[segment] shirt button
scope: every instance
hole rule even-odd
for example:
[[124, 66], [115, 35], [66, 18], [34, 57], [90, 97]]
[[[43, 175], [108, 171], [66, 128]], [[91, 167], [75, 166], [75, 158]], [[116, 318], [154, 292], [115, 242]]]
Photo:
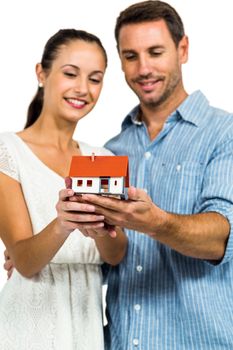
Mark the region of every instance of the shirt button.
[[144, 155], [146, 159], [149, 159], [151, 156], [151, 152], [148, 151], [147, 153], [146, 151]]
[[136, 268], [138, 272], [141, 272], [142, 270], [142, 266], [140, 265], [139, 264]]
[[136, 338], [133, 339], [133, 344], [134, 346], [138, 346], [139, 344], [139, 340]]
[[179, 163], [176, 167], [177, 172], [180, 172], [181, 168], [181, 165]]
[[139, 304], [135, 304], [134, 307], [135, 311], [140, 311], [141, 307]]

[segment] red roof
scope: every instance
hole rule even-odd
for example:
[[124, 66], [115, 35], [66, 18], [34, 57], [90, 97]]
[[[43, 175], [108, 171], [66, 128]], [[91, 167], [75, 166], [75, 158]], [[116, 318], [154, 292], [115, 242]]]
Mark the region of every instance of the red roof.
[[127, 187], [129, 186], [128, 167], [128, 156], [73, 156], [72, 158], [69, 175], [71, 177], [125, 177], [125, 186]]

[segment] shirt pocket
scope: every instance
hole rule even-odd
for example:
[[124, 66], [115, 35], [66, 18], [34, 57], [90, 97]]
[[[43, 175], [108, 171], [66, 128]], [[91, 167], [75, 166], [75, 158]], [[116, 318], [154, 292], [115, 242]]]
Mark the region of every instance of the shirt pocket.
[[165, 210], [176, 213], [189, 214], [194, 212], [194, 208], [200, 194], [202, 186], [204, 167], [202, 163], [195, 161], [184, 161], [180, 162], [161, 163], [161, 168], [162, 170], [159, 177], [157, 177], [157, 183], [156, 188], [157, 190], [154, 194], [154, 198], [158, 197], [159, 192], [159, 206]]

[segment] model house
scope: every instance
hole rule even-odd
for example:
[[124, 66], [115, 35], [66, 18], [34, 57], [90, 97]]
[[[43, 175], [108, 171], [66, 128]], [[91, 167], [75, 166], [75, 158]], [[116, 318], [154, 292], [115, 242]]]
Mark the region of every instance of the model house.
[[125, 189], [129, 187], [128, 156], [96, 156], [94, 153], [90, 156], [73, 156], [72, 159], [69, 176], [71, 177], [72, 181], [72, 189], [77, 193], [88, 193], [110, 195], [117, 195], [124, 199], [125, 193]]

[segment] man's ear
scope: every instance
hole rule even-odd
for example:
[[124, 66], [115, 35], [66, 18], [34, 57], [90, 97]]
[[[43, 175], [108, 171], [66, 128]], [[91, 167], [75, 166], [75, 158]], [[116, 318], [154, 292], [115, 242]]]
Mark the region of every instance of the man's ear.
[[180, 63], [183, 64], [187, 62], [188, 60], [189, 44], [189, 40], [187, 36], [185, 34], [182, 39], [180, 41], [178, 46], [179, 58]]

